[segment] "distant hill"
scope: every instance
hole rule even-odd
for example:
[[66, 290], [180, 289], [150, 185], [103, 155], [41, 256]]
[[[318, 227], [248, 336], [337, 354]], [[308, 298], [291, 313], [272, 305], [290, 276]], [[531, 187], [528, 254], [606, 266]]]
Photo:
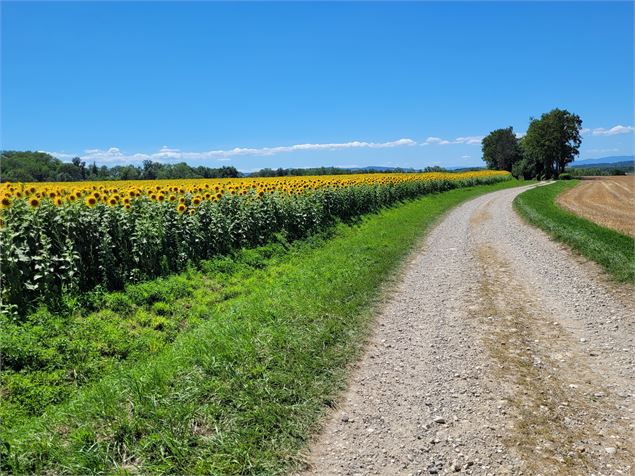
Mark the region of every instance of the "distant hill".
[[626, 169], [633, 168], [634, 164], [635, 164], [633, 160], [626, 160], [628, 161], [610, 162], [602, 162], [598, 163], [594, 162], [589, 162], [581, 163], [575, 162], [570, 165], [571, 168], [581, 168], [614, 169]]
[[590, 165], [605, 164], [612, 164], [625, 162], [631, 165], [635, 160], [635, 156], [631, 155], [626, 155], [624, 156], [610, 156], [592, 159], [575, 160], [570, 166], [573, 167], [585, 167]]

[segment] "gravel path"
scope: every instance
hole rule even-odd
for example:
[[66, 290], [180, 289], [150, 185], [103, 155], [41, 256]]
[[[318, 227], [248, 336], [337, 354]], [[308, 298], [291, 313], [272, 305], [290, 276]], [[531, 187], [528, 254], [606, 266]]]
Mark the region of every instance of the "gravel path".
[[598, 475], [635, 474], [635, 395], [635, 299], [632, 286], [616, 286], [607, 281], [593, 263], [585, 262], [537, 230], [523, 223], [512, 210], [512, 199], [526, 188], [516, 188], [485, 195], [456, 208], [429, 234], [420, 252], [415, 254], [377, 322], [375, 332], [351, 379], [349, 388], [309, 452], [306, 474], [445, 474], [455, 472], [471, 474], [594, 474]]

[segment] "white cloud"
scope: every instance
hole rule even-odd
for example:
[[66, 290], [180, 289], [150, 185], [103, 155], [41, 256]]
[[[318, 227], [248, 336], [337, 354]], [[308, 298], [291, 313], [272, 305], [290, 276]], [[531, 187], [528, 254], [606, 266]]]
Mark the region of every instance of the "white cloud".
[[463, 159], [468, 159], [472, 157], [469, 155], [464, 155], [460, 157]]
[[452, 143], [459, 144], [470, 144], [468, 145], [481, 144], [483, 137], [481, 136], [468, 136], [466, 137], [459, 137]]
[[429, 144], [445, 145], [450, 144], [450, 141], [442, 139], [438, 137], [428, 137], [424, 143], [421, 144], [424, 145], [431, 145]]
[[627, 134], [635, 132], [635, 127], [631, 126], [616, 125], [616, 126], [607, 129], [605, 128], [585, 128], [581, 129], [581, 134], [586, 134], [590, 133], [594, 136], [609, 136], [623, 134]]
[[464, 137], [457, 137], [456, 139], [452, 140], [443, 139], [438, 137], [428, 137], [421, 145], [425, 146], [428, 145], [439, 145], [462, 144], [466, 144], [471, 145], [480, 144], [483, 138], [482, 136], [466, 136]]
[[[140, 162], [144, 160], [150, 160], [161, 162], [196, 160], [205, 160], [228, 161], [237, 156], [271, 156], [283, 153], [289, 153], [299, 151], [330, 151], [352, 149], [382, 149], [416, 145], [416, 141], [406, 138], [385, 142], [376, 142], [354, 141], [343, 143], [311, 143], [272, 147], [254, 148], [245, 148], [237, 147], [232, 149], [203, 151], [199, 152], [191, 151], [183, 151], [179, 149], [164, 146], [156, 152], [150, 153], [142, 153], [126, 154], [116, 147], [112, 147], [108, 149], [88, 149], [79, 155], [85, 162], [114, 163], [123, 163]], [[70, 158], [76, 156], [71, 154], [52, 152], [47, 152], [61, 159]]]

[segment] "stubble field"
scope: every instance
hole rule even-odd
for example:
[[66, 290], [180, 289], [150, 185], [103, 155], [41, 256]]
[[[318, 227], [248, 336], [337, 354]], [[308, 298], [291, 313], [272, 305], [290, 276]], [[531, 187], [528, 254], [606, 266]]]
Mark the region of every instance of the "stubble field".
[[558, 197], [558, 204], [570, 211], [594, 222], [631, 236], [635, 236], [635, 176], [616, 176], [614, 177], [588, 177], [577, 186], [567, 191]]

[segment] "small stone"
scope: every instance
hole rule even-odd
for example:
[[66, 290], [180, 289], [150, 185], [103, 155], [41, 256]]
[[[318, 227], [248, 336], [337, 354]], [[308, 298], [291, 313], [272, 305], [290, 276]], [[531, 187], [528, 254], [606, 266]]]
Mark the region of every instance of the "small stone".
[[454, 472], [460, 472], [461, 470], [461, 466], [458, 462], [454, 461], [451, 466], [451, 470]]
[[445, 424], [446, 422], [446, 420], [442, 417], [436, 417], [432, 420], [436, 423], [441, 424]]
[[605, 450], [607, 454], [612, 455], [616, 453], [616, 448], [614, 447], [606, 447]]
[[438, 474], [438, 470], [436, 466], [429, 466], [428, 469], [428, 473], [431, 474]]
[[349, 416], [346, 414], [342, 414], [341, 419], [342, 422], [349, 422]]

